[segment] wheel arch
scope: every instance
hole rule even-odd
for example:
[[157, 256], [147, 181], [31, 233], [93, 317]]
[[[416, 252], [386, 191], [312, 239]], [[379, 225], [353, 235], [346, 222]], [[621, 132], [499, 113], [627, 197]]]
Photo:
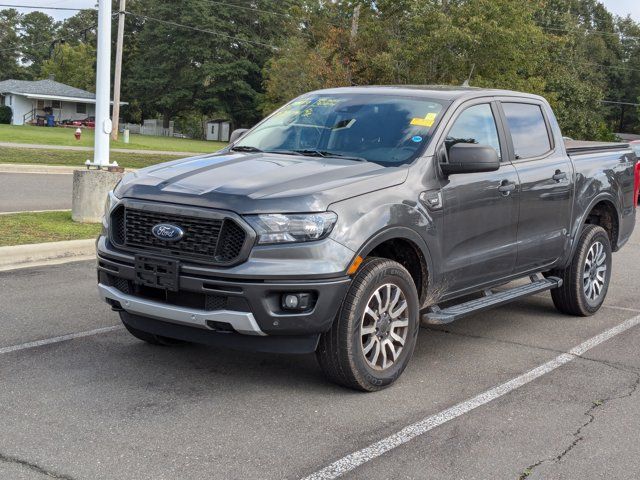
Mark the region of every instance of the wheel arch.
[[426, 243], [418, 233], [407, 227], [396, 226], [387, 228], [378, 232], [369, 238], [356, 254], [364, 259], [370, 256], [392, 259], [399, 262], [408, 270], [414, 280], [419, 297], [421, 307], [428, 297], [428, 292], [430, 284], [430, 276], [434, 271], [432, 258]]
[[591, 200], [587, 207], [583, 211], [576, 221], [572, 237], [572, 242], [570, 252], [565, 261], [565, 266], [569, 265], [574, 256], [577, 249], [580, 236], [584, 226], [589, 224], [602, 226], [609, 235], [612, 251], [618, 251], [618, 238], [621, 221], [621, 214], [614, 197], [605, 193], [602, 193]]
[[619, 209], [613, 197], [609, 195], [603, 194], [593, 199], [582, 215], [580, 222], [580, 228], [575, 234], [574, 238], [578, 238], [584, 226], [588, 224], [599, 225], [607, 231], [611, 244], [612, 250], [615, 251], [618, 249], [618, 239], [620, 230], [621, 214]]

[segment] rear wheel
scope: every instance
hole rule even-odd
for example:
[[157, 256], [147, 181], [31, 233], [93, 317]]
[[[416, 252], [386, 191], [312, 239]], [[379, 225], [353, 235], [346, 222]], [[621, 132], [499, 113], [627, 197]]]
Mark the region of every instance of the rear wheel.
[[137, 317], [133, 314], [123, 311], [124, 312], [119, 312], [122, 323], [129, 333], [138, 339], [153, 345], [166, 346], [171, 346], [185, 343], [183, 341], [146, 332], [130, 326], [127, 322], [131, 317]]
[[412, 356], [416, 341], [419, 323], [418, 308], [418, 295], [412, 278], [406, 269], [398, 263], [387, 259], [373, 258], [366, 261], [355, 276], [350, 289], [331, 329], [322, 336], [316, 354], [321, 367], [329, 379], [343, 386], [364, 391], [376, 391], [391, 385], [402, 373]]
[[612, 261], [612, 254], [610, 242], [607, 232], [601, 227], [596, 225], [585, 225], [580, 237], [578, 245], [571, 263], [566, 269], [555, 271], [551, 274], [561, 277], [563, 281], [563, 286], [551, 291], [554, 304], [559, 311], [567, 314], [581, 316], [589, 316], [598, 311], [605, 299], [610, 281]]

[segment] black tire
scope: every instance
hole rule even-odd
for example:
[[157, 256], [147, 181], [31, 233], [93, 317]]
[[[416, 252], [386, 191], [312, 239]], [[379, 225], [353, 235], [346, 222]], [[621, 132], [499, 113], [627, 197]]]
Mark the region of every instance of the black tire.
[[[563, 270], [556, 270], [550, 273], [563, 279], [563, 285], [559, 288], [551, 290], [552, 299], [556, 308], [563, 313], [576, 316], [589, 316], [598, 311], [605, 299], [610, 281], [612, 261], [612, 252], [609, 237], [606, 231], [600, 226], [586, 224], [582, 230], [574, 256], [569, 266]], [[603, 286], [599, 289], [596, 298], [590, 298], [585, 291], [585, 286], [589, 280], [583, 277], [592, 270], [586, 266], [591, 249], [597, 247], [597, 243], [601, 244], [606, 257], [602, 263], [606, 268]]]
[[119, 312], [122, 323], [129, 333], [138, 339], [150, 344], [161, 346], [172, 346], [182, 344], [187, 342], [154, 334], [140, 330], [129, 325], [127, 321], [130, 317], [135, 317], [135, 315], [127, 312]]
[[[353, 279], [352, 284], [330, 330], [322, 335], [316, 354], [323, 372], [333, 382], [346, 387], [363, 391], [377, 391], [389, 386], [402, 374], [413, 353], [419, 329], [419, 302], [416, 287], [409, 272], [397, 262], [380, 258], [370, 258], [365, 261]], [[404, 346], [397, 342], [397, 337], [404, 338]], [[377, 302], [378, 308], [373, 310], [370, 302]], [[378, 318], [364, 311], [370, 306], [369, 312], [376, 313]], [[385, 368], [390, 355], [393, 362]], [[361, 333], [373, 329], [375, 333]], [[378, 368], [376, 362], [383, 363]], [[370, 352], [364, 352], [368, 346]]]

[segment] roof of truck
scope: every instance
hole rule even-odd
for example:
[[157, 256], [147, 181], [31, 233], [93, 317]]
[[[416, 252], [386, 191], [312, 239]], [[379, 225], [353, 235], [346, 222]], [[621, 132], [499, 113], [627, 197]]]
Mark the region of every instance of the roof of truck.
[[526, 97], [534, 99], [543, 99], [542, 97], [532, 94], [507, 90], [483, 88], [474, 87], [456, 86], [428, 85], [390, 85], [386, 86], [363, 86], [341, 87], [327, 89], [316, 91], [331, 94], [352, 92], [359, 93], [366, 93], [383, 95], [388, 94], [416, 96], [452, 101], [462, 98], [466, 99], [471, 98], [490, 96], [509, 96]]

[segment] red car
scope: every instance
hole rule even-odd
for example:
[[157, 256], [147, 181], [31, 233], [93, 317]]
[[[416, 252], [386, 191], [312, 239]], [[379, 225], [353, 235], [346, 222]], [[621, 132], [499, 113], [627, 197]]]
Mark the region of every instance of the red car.
[[74, 120], [71, 125], [78, 127], [82, 126], [90, 128], [95, 128], [95, 117], [91, 116], [81, 120]]
[[636, 195], [636, 203], [638, 203], [638, 193], [640, 185], [640, 140], [635, 140], [628, 143], [634, 151], [639, 160], [636, 164], [635, 171], [635, 184], [634, 184]]

